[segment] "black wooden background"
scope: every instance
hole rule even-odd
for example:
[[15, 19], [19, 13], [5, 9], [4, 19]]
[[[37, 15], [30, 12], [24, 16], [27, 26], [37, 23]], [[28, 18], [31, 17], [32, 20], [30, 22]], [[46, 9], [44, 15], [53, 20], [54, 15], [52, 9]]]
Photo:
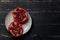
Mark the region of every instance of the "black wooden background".
[[[41, 1], [43, 0], [38, 1], [36, 0], [35, 1], [29, 0], [31, 1], [27, 1], [13, 2], [0, 2], [0, 40], [59, 40], [60, 38], [60, 4], [59, 0], [45, 0]], [[18, 6], [26, 8], [30, 14], [32, 18], [33, 22], [31, 30], [26, 34], [21, 37], [17, 38], [15, 38], [11, 37], [9, 33], [7, 31], [5, 27], [5, 23], [4, 25], [5, 21], [5, 18], [9, 11], [10, 11], [16, 7], [18, 7]]]

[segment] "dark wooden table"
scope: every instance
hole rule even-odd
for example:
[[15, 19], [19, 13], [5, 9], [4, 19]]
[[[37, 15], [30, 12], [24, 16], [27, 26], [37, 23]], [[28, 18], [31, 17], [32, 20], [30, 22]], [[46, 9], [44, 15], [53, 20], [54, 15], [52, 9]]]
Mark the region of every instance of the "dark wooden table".
[[[58, 1], [54, 1], [50, 0], [51, 1], [30, 1], [16, 2], [0, 2], [0, 40], [59, 40], [60, 38], [60, 4], [59, 0]], [[5, 26], [4, 22], [5, 24], [5, 18], [9, 11], [10, 11], [16, 7], [18, 7], [18, 6], [26, 8], [30, 14], [33, 20], [32, 27], [30, 31], [26, 34], [21, 37], [17, 38], [15, 38], [11, 37], [7, 30], [6, 30]]]

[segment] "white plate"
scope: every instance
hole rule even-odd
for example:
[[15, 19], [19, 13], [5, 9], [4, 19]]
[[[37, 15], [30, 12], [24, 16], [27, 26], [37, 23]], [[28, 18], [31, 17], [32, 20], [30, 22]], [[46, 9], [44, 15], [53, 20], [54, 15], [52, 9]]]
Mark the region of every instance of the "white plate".
[[[32, 24], [32, 20], [30, 15], [29, 14], [28, 12], [28, 19], [27, 23], [23, 24], [23, 34], [27, 33], [30, 29]], [[8, 28], [11, 22], [13, 22], [12, 11], [10, 11], [7, 15], [5, 21], [5, 25], [8, 30]]]

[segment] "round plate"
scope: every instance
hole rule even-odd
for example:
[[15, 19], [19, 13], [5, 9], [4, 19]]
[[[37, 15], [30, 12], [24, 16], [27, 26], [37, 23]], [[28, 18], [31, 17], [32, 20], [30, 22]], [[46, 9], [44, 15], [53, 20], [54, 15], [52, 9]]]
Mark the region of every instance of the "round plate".
[[[27, 33], [30, 29], [32, 24], [32, 20], [31, 17], [27, 11], [28, 15], [28, 21], [24, 24], [23, 25], [23, 34]], [[10, 23], [14, 21], [12, 14], [12, 11], [10, 11], [7, 15], [5, 20], [5, 24], [8, 31], [8, 28], [10, 24]]]

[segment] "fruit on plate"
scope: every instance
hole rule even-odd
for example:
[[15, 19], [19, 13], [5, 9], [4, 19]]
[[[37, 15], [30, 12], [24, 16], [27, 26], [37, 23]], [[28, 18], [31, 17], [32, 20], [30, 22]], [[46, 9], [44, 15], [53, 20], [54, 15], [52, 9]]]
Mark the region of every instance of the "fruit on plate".
[[28, 18], [28, 12], [24, 9], [20, 7], [18, 7], [14, 9], [12, 13], [14, 20], [15, 21], [22, 23], [24, 23]]
[[22, 24], [21, 24], [18, 22], [13, 22], [9, 25], [8, 30], [12, 35], [12, 36], [16, 37], [21, 36], [23, 32], [23, 28]]
[[12, 12], [13, 22], [11, 23], [10, 24], [8, 28], [8, 31], [13, 35], [11, 36], [17, 37], [22, 35], [23, 33], [23, 23], [25, 23], [28, 19], [28, 13], [26, 9], [19, 7], [18, 7], [12, 10]]

